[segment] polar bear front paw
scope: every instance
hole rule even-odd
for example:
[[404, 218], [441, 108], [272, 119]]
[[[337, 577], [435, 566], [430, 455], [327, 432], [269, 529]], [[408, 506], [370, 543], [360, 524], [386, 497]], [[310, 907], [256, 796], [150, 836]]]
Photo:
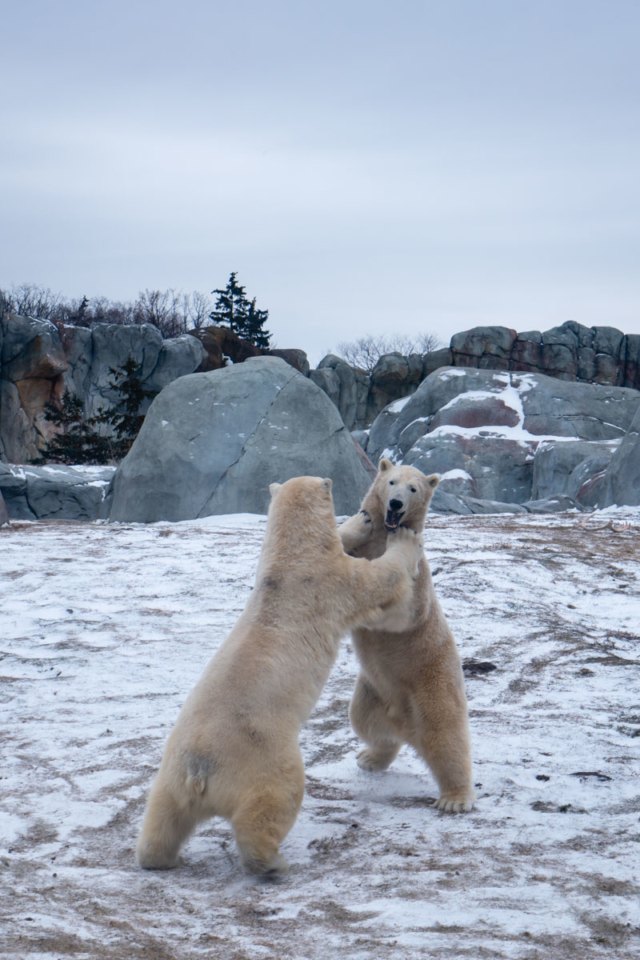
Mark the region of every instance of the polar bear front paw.
[[443, 812], [454, 813], [468, 812], [473, 809], [475, 802], [475, 790], [471, 788], [467, 790], [454, 791], [443, 793], [436, 802], [435, 807]]

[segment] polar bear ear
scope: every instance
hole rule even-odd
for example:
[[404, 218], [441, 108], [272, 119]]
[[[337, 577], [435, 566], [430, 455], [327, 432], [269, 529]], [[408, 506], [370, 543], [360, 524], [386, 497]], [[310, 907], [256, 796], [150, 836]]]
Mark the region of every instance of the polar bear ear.
[[392, 469], [393, 465], [391, 461], [387, 458], [383, 458], [379, 460], [378, 468], [379, 472], [385, 472], [390, 469]]
[[329, 478], [325, 478], [323, 481], [323, 487], [329, 492], [331, 491], [332, 487], [332, 480]]
[[269, 491], [272, 498], [274, 497], [277, 491], [281, 488], [282, 484], [273, 482], [269, 486]]
[[425, 477], [424, 482], [428, 489], [435, 491], [436, 487], [439, 485], [440, 477], [437, 473], [429, 476]]

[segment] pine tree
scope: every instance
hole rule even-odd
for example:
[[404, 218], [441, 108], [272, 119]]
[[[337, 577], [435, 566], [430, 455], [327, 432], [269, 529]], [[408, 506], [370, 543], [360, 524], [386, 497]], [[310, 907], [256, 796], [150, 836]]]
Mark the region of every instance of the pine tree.
[[271, 334], [263, 328], [268, 318], [268, 310], [258, 310], [256, 306], [256, 297], [250, 302], [246, 296], [244, 287], [237, 283], [237, 272], [232, 272], [225, 290], [217, 289], [211, 292], [218, 295], [215, 308], [208, 317], [215, 323], [227, 326], [240, 337], [250, 343], [262, 348], [269, 348]]
[[40, 462], [45, 462], [51, 459], [66, 464], [78, 464], [96, 462], [96, 457], [100, 458], [100, 438], [95, 429], [95, 418], [85, 419], [82, 399], [67, 392], [63, 398], [61, 409], [50, 403], [45, 404], [45, 420], [55, 424], [61, 429], [48, 443]]
[[87, 316], [87, 311], [90, 302], [88, 298], [84, 295], [82, 300], [78, 307], [78, 309], [74, 321], [77, 326], [88, 326], [89, 322]]
[[247, 315], [246, 331], [244, 338], [256, 346], [267, 349], [269, 347], [271, 336], [270, 332], [264, 329], [264, 324], [268, 321], [269, 310], [259, 310], [256, 306], [256, 297], [250, 303]]
[[155, 391], [149, 390], [142, 385], [141, 367], [130, 354], [121, 368], [109, 368], [112, 378], [108, 384], [119, 396], [116, 406], [108, 410], [101, 408], [95, 416], [85, 418], [82, 400], [77, 396], [66, 393], [59, 408], [49, 403], [45, 407], [45, 419], [56, 424], [61, 430], [49, 442], [39, 462], [55, 461], [67, 464], [91, 463], [95, 464], [114, 463], [124, 458], [130, 449], [144, 421], [144, 415], [138, 412], [145, 399], [155, 396]]
[[113, 459], [122, 459], [129, 451], [140, 430], [145, 417], [139, 410], [144, 400], [155, 396], [156, 392], [143, 387], [141, 372], [141, 366], [130, 353], [123, 366], [119, 368], [109, 368], [112, 378], [109, 382], [110, 387], [119, 394], [120, 399], [115, 407], [107, 411], [101, 409], [94, 422], [112, 427], [118, 440], [110, 439], [111, 455]]
[[246, 329], [247, 317], [249, 304], [245, 294], [245, 288], [236, 282], [237, 272], [232, 272], [225, 289], [216, 289], [211, 292], [217, 294], [218, 298], [214, 309], [209, 316], [214, 323], [228, 326], [233, 332], [243, 337]]

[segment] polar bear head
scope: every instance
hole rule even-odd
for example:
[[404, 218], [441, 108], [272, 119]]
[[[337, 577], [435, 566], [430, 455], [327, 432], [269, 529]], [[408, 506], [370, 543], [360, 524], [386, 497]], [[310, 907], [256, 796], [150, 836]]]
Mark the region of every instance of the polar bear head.
[[422, 529], [430, 501], [439, 482], [439, 476], [435, 474], [426, 477], [420, 470], [410, 466], [394, 466], [387, 458], [382, 458], [379, 463], [377, 475], [373, 485], [374, 492], [383, 516], [384, 526], [388, 532], [397, 529], [400, 524], [417, 529]]
[[282, 483], [270, 483], [269, 490], [271, 497], [265, 539], [273, 541], [274, 549], [285, 551], [291, 556], [295, 544], [299, 544], [302, 551], [319, 550], [332, 547], [339, 543], [332, 497], [332, 479], [308, 476], [299, 476]]

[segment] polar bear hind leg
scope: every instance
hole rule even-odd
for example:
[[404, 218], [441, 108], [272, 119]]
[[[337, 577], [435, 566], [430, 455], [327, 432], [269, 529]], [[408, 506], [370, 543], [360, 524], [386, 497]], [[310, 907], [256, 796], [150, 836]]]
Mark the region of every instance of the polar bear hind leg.
[[420, 705], [421, 720], [419, 736], [412, 744], [431, 770], [440, 788], [440, 795], [435, 806], [442, 811], [453, 813], [467, 812], [473, 808], [476, 796], [472, 780], [472, 771], [470, 741], [466, 709], [466, 704], [459, 695], [451, 694], [449, 698], [431, 697], [426, 693]]
[[359, 674], [349, 710], [350, 721], [354, 731], [368, 746], [361, 750], [357, 756], [357, 763], [364, 770], [375, 772], [388, 768], [395, 759], [402, 743], [394, 734], [389, 725], [383, 702], [373, 687]]
[[167, 788], [160, 783], [153, 787], [150, 795], [142, 831], [137, 847], [137, 856], [140, 866], [146, 869], [171, 869], [177, 865], [179, 849], [198, 823], [196, 817], [181, 808]]
[[301, 805], [304, 793], [304, 769], [301, 756], [299, 762], [285, 770], [274, 770], [274, 776], [268, 782], [256, 783], [247, 797], [243, 800], [231, 821], [234, 830], [242, 864], [248, 872], [268, 877], [274, 877], [288, 872], [289, 864], [279, 852], [280, 845], [294, 824]]

